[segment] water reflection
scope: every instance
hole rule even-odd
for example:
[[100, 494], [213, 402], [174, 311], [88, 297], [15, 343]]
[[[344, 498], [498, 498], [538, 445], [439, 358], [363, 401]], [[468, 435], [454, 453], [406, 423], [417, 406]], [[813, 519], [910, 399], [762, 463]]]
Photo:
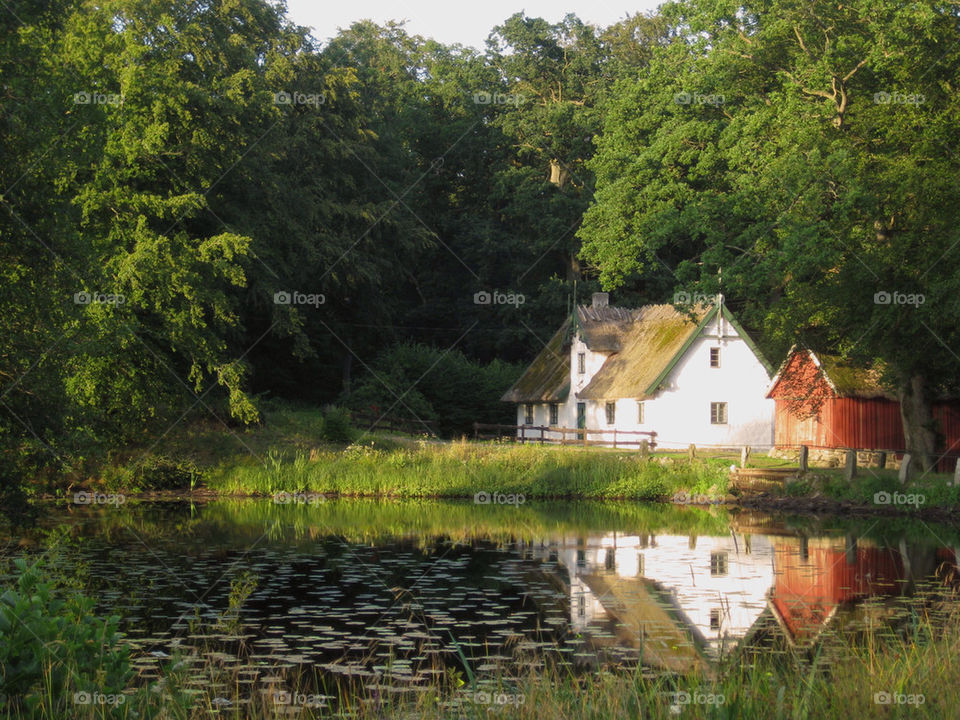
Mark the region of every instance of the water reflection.
[[[945, 567], [956, 576], [958, 536], [952, 529], [897, 521], [896, 529], [752, 515], [732, 518], [716, 510], [647, 506], [536, 505], [503, 510], [452, 503], [337, 503], [305, 508], [236, 500], [200, 506], [132, 505], [122, 509], [88, 509], [50, 518], [71, 522], [75, 539], [63, 562], [84, 569], [85, 581], [104, 611], [121, 613], [143, 679], [156, 677], [158, 662], [177, 651], [235, 670], [234, 683], [262, 692], [282, 687], [290, 673], [305, 667], [382, 690], [420, 690], [451, 668], [482, 676], [553, 664], [582, 669], [643, 666], [655, 673], [699, 672], [712, 677], [740, 653], [787, 645], [812, 649], [827, 632], [855, 632], [897, 619], [889, 604], [942, 586]], [[257, 578], [256, 588], [242, 606], [235, 630], [215, 629], [229, 603], [230, 582], [244, 573]], [[198, 671], [194, 684], [210, 683], [209, 676]]]

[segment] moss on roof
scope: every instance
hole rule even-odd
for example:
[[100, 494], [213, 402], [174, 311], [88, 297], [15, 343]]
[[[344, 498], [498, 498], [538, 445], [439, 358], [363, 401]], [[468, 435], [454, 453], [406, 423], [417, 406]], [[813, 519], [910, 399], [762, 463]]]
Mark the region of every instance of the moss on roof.
[[622, 398], [644, 399], [649, 396], [650, 387], [695, 331], [706, 314], [706, 309], [700, 309], [692, 316], [679, 312], [670, 305], [650, 305], [640, 309], [621, 341], [621, 350], [610, 356], [585, 388], [578, 393], [578, 398], [598, 400]]
[[504, 402], [563, 402], [569, 393], [570, 361], [568, 330], [571, 324], [570, 318], [568, 318], [513, 386], [500, 398]]
[[838, 356], [817, 354], [817, 358], [820, 362], [823, 373], [839, 397], [883, 398], [896, 399], [892, 391], [882, 384], [883, 367], [878, 361], [869, 367], [858, 366]]

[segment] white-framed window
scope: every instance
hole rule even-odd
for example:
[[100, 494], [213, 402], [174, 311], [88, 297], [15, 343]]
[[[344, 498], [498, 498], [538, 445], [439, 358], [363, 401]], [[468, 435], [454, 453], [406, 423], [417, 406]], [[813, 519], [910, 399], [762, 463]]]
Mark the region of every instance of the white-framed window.
[[711, 402], [710, 407], [710, 420], [711, 424], [727, 424], [728, 420], [727, 406], [727, 402]]
[[643, 401], [638, 401], [637, 406], [638, 407], [637, 420], [638, 424], [644, 424], [645, 420], [645, 407]]
[[715, 608], [710, 610], [709, 616], [710, 630], [720, 630], [721, 622], [721, 614], [720, 609]]
[[534, 405], [531, 403], [525, 403], [525, 418], [524, 423], [527, 425], [534, 425]]
[[551, 403], [549, 413], [549, 424], [551, 427], [555, 427], [559, 425], [559, 404], [555, 403]]
[[585, 353], [581, 352], [582, 353], [578, 353], [577, 359], [578, 365], [578, 374], [585, 374]]
[[715, 368], [720, 368], [720, 347], [710, 347], [710, 367]]
[[606, 417], [606, 423], [609, 425], [615, 425], [616, 406], [616, 402], [607, 402], [605, 407]]

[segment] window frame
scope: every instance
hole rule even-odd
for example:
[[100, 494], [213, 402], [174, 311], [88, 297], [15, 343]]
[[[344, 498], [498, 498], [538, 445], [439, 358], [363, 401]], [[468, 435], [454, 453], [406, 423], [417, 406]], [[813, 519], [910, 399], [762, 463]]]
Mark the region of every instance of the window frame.
[[548, 426], [555, 427], [559, 425], [559, 403], [550, 403], [549, 410], [549, 419]]
[[524, 403], [524, 425], [530, 426], [534, 426], [535, 416], [535, 411], [533, 403]]
[[638, 409], [637, 420], [639, 425], [645, 424], [645, 405], [644, 401], [637, 401]]
[[721, 368], [721, 349], [718, 345], [717, 347], [710, 347], [709, 350], [709, 366], [712, 368]]
[[582, 375], [585, 374], [585, 352], [579, 352], [577, 355], [577, 362], [578, 374]]
[[609, 425], [616, 425], [616, 401], [612, 402], [606, 402], [605, 406], [606, 424]]
[[725, 401], [711, 401], [710, 406], [710, 425], [728, 425], [728, 403]]

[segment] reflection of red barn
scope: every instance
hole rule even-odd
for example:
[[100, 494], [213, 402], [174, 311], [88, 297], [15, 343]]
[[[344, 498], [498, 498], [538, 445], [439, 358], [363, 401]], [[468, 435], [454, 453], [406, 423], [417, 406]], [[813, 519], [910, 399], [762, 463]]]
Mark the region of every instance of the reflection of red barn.
[[[899, 403], [891, 392], [880, 384], [880, 371], [876, 368], [859, 368], [848, 364], [836, 357], [816, 354], [809, 350], [793, 349], [774, 379], [767, 397], [775, 399], [775, 446], [785, 448], [806, 445], [812, 448], [842, 448], [888, 450], [903, 450], [905, 445]], [[954, 453], [960, 450], [960, 402], [934, 402], [933, 414], [946, 441], [944, 451]], [[942, 470], [953, 469], [953, 461], [945, 461]]]
[[775, 547], [776, 578], [771, 599], [772, 609], [793, 640], [802, 641], [814, 638], [825, 626], [842, 606], [870, 596], [887, 596], [899, 594], [898, 582], [906, 577], [902, 557], [895, 549], [853, 546], [847, 549], [841, 540], [802, 541], [793, 538], [780, 540]]

